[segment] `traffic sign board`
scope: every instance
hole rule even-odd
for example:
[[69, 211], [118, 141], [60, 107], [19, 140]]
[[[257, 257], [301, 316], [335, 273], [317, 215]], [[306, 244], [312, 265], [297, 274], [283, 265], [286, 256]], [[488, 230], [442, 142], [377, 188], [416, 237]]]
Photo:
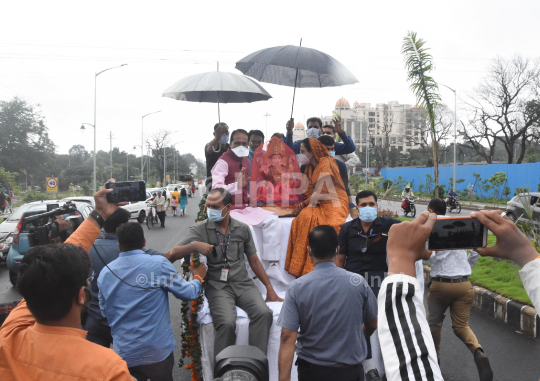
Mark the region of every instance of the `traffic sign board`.
[[58, 178], [47, 178], [47, 192], [50, 193], [57, 193], [58, 191]]

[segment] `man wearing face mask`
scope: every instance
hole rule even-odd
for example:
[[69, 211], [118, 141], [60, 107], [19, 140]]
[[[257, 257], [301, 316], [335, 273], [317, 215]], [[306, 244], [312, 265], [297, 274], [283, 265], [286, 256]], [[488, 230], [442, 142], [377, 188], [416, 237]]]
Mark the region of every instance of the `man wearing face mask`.
[[[360, 164], [360, 160], [357, 154], [354, 152], [349, 154], [339, 155], [335, 154], [335, 159], [345, 163], [347, 168], [348, 169], [354, 172], [355, 167]], [[334, 126], [327, 124], [322, 127], [322, 135], [331, 136], [337, 141], [337, 138]]]
[[[355, 152], [356, 151], [356, 147], [353, 141], [343, 130], [340, 123], [337, 119], [333, 120], [335, 130], [339, 135], [343, 143], [337, 142], [335, 144], [335, 149], [336, 155], [343, 155]], [[321, 134], [322, 124], [322, 119], [315, 117], [307, 119], [307, 130], [306, 132], [307, 138], [313, 138], [317, 139]], [[300, 145], [303, 140], [298, 140], [293, 143], [293, 136], [294, 120], [292, 117], [286, 124], [287, 133], [285, 142], [296, 154], [300, 154]]]
[[209, 190], [212, 188], [212, 182], [211, 171], [214, 166], [219, 158], [229, 149], [229, 129], [227, 124], [222, 122], [214, 125], [214, 137], [211, 141], [206, 144], [205, 149], [206, 164], [207, 170], [206, 189]]
[[[218, 187], [226, 189], [233, 197], [231, 217], [246, 224], [262, 229], [262, 246], [261, 259], [271, 261], [279, 261], [281, 254], [281, 247], [280, 243], [281, 231], [281, 227], [276, 213], [268, 211], [262, 208], [254, 207], [249, 206], [249, 199], [248, 190], [250, 179], [249, 175], [251, 166], [248, 159], [249, 151], [249, 135], [244, 129], [236, 129], [231, 134], [231, 140], [230, 149], [222, 155], [215, 165], [211, 172], [212, 178], [212, 188], [214, 189]], [[252, 139], [259, 138], [254, 135]]]
[[[365, 190], [358, 193], [356, 197], [356, 203], [359, 214], [358, 218], [344, 224], [339, 234], [339, 242], [340, 250], [336, 262], [337, 266], [364, 277], [374, 294], [378, 296], [381, 285], [388, 271], [386, 244], [388, 239], [388, 233], [392, 225], [401, 222], [390, 217], [377, 217], [377, 195], [371, 191]], [[369, 341], [370, 352], [363, 365], [366, 372], [366, 381], [380, 381], [379, 375], [383, 376], [382, 356], [376, 334]]]
[[219, 354], [224, 349], [236, 342], [236, 306], [244, 310], [250, 319], [249, 328], [249, 345], [256, 346], [266, 354], [268, 344], [269, 334], [273, 319], [272, 312], [265, 303], [260, 291], [249, 277], [245, 263], [246, 258], [252, 270], [267, 289], [266, 301], [283, 301], [275, 292], [257, 255], [254, 241], [249, 226], [231, 217], [232, 195], [223, 188], [215, 188], [209, 193], [206, 203], [208, 219], [193, 225], [176, 246], [169, 253], [171, 262], [197, 251], [206, 256], [208, 268], [205, 292], [209, 304], [215, 330], [214, 356]]

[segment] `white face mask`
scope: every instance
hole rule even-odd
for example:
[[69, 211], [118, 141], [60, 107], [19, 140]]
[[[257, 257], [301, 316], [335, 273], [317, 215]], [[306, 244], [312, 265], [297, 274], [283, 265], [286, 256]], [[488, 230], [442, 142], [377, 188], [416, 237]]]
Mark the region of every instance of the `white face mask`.
[[309, 128], [306, 133], [308, 138], [313, 138], [317, 139], [319, 136], [319, 129], [317, 128]]
[[249, 149], [246, 147], [240, 146], [238, 147], [232, 149], [232, 150], [234, 154], [238, 157], [247, 157], [249, 154]]
[[306, 155], [301, 153], [297, 155], [298, 162], [302, 165], [308, 165], [310, 162], [310, 158]]

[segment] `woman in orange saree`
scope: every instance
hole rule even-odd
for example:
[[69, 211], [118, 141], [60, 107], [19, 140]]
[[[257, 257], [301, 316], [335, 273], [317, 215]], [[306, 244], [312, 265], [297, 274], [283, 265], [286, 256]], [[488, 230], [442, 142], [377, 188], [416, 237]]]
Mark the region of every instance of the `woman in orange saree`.
[[315, 226], [324, 225], [332, 225], [338, 234], [349, 213], [347, 194], [335, 160], [318, 140], [313, 138], [307, 138], [301, 142], [299, 160], [304, 162], [300, 164], [308, 165], [304, 173], [309, 179], [309, 185], [304, 194], [304, 202], [296, 205], [295, 210], [296, 217], [293, 221], [289, 239], [285, 269], [291, 274], [299, 277], [313, 271], [313, 266], [308, 257], [308, 234]]

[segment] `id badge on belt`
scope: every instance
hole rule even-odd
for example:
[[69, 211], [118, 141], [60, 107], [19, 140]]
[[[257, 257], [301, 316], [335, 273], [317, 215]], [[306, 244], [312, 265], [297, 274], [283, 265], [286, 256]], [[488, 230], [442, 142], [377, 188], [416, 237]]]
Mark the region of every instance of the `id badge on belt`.
[[223, 267], [221, 271], [220, 280], [220, 281], [224, 282], [228, 282], [229, 273], [230, 269], [227, 267]]

